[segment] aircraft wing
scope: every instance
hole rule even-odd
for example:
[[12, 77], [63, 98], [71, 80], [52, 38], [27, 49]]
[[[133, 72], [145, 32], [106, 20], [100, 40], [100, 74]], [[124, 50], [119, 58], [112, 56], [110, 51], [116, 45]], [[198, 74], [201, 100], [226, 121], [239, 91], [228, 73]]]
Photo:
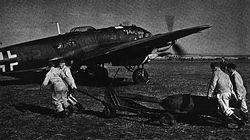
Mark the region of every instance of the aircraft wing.
[[[98, 49], [89, 50], [86, 54], [80, 56], [82, 60], [86, 61], [92, 59], [105, 55], [107, 55], [118, 52], [123, 51], [127, 49], [135, 49], [140, 50], [140, 48], [148, 49], [159, 48], [166, 46], [169, 42], [174, 41], [178, 39], [195, 33], [199, 33], [201, 31], [211, 27], [212, 26], [206, 25], [202, 25], [204, 26], [198, 26], [179, 30], [165, 33], [161, 34], [157, 34], [150, 37], [145, 38], [132, 41], [110, 47], [110, 46], [105, 47], [101, 47]], [[74, 50], [67, 53], [62, 56], [51, 59], [50, 61], [60, 60], [61, 59], [70, 58], [73, 56], [77, 56], [77, 54], [81, 54], [81, 52], [83, 51], [81, 47], [80, 49]], [[96, 43], [95, 45], [91, 46], [92, 45], [86, 46], [84, 47], [87, 48], [95, 48]]]
[[83, 56], [82, 57], [83, 60], [88, 60], [102, 55], [106, 55], [127, 49], [133, 48], [135, 49], [144, 48], [158, 48], [166, 46], [169, 42], [174, 41], [178, 39], [195, 33], [199, 33], [201, 31], [211, 27], [212, 26], [206, 25], [202, 25], [204, 26], [198, 26], [190, 28], [183, 29], [171, 32], [161, 34], [157, 34], [150, 37], [137, 40], [128, 42], [118, 45], [111, 47], [99, 49], [96, 49], [92, 51], [88, 52], [89, 53]]
[[[94, 45], [92, 46], [85, 46], [72, 51], [70, 51], [63, 55], [52, 59], [50, 61], [62, 59], [70, 59], [74, 58], [81, 59], [81, 61], [85, 61], [85, 62], [92, 59], [102, 59], [102, 56], [106, 56], [116, 54], [122, 53], [127, 50], [139, 51], [142, 50], [150, 50], [156, 48], [160, 48], [165, 46], [170, 43], [168, 42], [174, 41], [178, 39], [201, 31], [211, 27], [212, 26], [206, 25], [202, 25], [204, 26], [198, 26], [179, 30], [171, 32], [160, 34], [154, 35], [149, 37], [136, 40], [123, 43], [124, 44], [119, 44], [119, 42], [116, 43], [120, 45], [117, 45], [109, 46], [109, 44], [102, 44], [104, 46], [97, 46], [101, 44], [92, 44]], [[7, 71], [0, 74], [16, 73], [35, 72], [40, 72], [46, 70], [45, 66], [40, 68], [36, 69], [30, 69], [15, 71]], [[10, 57], [8, 59], [0, 61], [0, 66], [14, 62], [18, 61], [17, 57], [16, 59], [11, 57], [13, 56], [10, 51], [9, 53], [4, 50]], [[0, 55], [0, 59], [3, 59], [3, 55]], [[83, 50], [85, 49], [93, 49], [91, 50]], [[5, 69], [2, 67], [0, 67], [0, 69]]]

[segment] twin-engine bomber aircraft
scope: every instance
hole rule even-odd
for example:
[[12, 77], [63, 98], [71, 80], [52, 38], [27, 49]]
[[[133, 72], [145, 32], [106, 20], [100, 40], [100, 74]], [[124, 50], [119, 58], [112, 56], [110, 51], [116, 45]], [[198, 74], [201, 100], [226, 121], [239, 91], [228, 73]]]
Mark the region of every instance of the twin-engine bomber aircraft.
[[81, 69], [83, 65], [87, 67], [87, 71], [91, 71], [98, 80], [104, 79], [108, 78], [108, 72], [106, 68], [104, 68], [104, 63], [110, 63], [114, 66], [124, 66], [129, 70], [133, 71], [133, 79], [135, 83], [144, 83], [148, 81], [148, 74], [143, 66], [147, 61], [149, 55], [154, 50], [164, 48], [165, 51], [171, 47], [178, 52], [176, 54], [183, 54], [183, 52], [179, 46], [175, 44], [176, 40], [183, 37], [196, 33], [211, 27], [208, 25], [198, 26], [160, 34], [153, 35], [148, 31], [140, 27], [134, 25], [130, 26], [124, 26], [120, 25], [106, 28], [96, 29], [90, 26], [78, 27], [71, 29], [70, 32], [46, 38], [40, 39], [0, 48], [0, 75], [4, 75], [22, 78], [27, 77], [31, 74], [44, 73], [49, 61], [56, 61], [62, 59], [68, 60], [71, 64], [71, 70], [79, 77], [83, 71]]

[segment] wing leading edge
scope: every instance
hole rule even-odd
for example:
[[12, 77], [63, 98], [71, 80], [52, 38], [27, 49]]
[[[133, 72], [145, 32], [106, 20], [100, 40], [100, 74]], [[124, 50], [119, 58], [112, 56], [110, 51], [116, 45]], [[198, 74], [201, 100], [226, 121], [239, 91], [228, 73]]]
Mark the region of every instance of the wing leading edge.
[[203, 30], [210, 28], [212, 26], [206, 25], [202, 25], [204, 26], [199, 26], [183, 29], [175, 31], [162, 34], [157, 34], [153, 36], [146, 38], [141, 39], [130, 42], [128, 42], [118, 45], [108, 48], [104, 48], [100, 50], [94, 50], [90, 52], [84, 56], [82, 56], [82, 59], [86, 61], [93, 58], [98, 57], [102, 55], [107, 55], [125, 50], [126, 49], [135, 48], [133, 49], [138, 49], [142, 48], [147, 49], [160, 48], [166, 46], [169, 42], [174, 41], [180, 38], [196, 33], [198, 33]]
[[[150, 37], [145, 38], [128, 42], [110, 47], [95, 49], [83, 55], [81, 55], [81, 60], [86, 62], [87, 61], [91, 59], [92, 59], [106, 55], [110, 55], [116, 53], [127, 50], [128, 49], [132, 49], [132, 48], [136, 50], [145, 49], [149, 49], [160, 48], [166, 46], [169, 42], [174, 41], [180, 38], [193, 34], [198, 33], [203, 30], [207, 29], [211, 27], [210, 25], [204, 25], [200, 26], [197, 26], [189, 28], [179, 30], [165, 33], [161, 34], [157, 34]], [[82, 51], [80, 47], [79, 49], [72, 51], [62, 56], [55, 58], [51, 59], [53, 62], [53, 60], [66, 59], [78, 54], [79, 53]], [[92, 46], [87, 46], [90, 47]]]

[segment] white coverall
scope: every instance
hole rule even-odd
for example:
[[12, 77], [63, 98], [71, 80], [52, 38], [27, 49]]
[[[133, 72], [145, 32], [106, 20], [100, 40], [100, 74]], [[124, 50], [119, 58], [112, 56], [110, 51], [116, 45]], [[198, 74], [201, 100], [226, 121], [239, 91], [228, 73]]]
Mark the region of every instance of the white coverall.
[[52, 103], [56, 106], [56, 110], [59, 112], [63, 111], [63, 110], [69, 106], [69, 103], [67, 101], [67, 94], [68, 90], [67, 86], [64, 82], [61, 77], [61, 72], [59, 68], [51, 67], [50, 71], [47, 73], [45, 78], [42, 84], [43, 86], [47, 86], [49, 82], [52, 84], [53, 88], [52, 99], [53, 99]]
[[234, 70], [232, 74], [230, 76], [231, 81], [233, 85], [234, 92], [235, 92], [238, 98], [238, 99], [242, 101], [241, 104], [241, 108], [242, 112], [247, 113], [248, 111], [246, 101], [246, 90], [243, 83], [243, 80], [240, 74], [235, 70]]
[[[77, 89], [73, 76], [72, 76], [70, 68], [65, 65], [65, 67], [64, 65], [61, 69], [62, 74], [63, 72], [63, 78], [67, 84], [68, 84], [69, 88], [73, 89]], [[76, 105], [76, 104], [78, 101], [77, 102], [76, 98], [73, 97], [72, 94], [69, 94], [68, 96], [68, 100], [72, 105]]]
[[212, 97], [212, 95], [216, 95], [218, 102], [223, 113], [227, 116], [229, 116], [233, 114], [233, 112], [232, 108], [229, 107], [229, 101], [231, 97], [231, 96], [235, 96], [235, 94], [233, 90], [233, 86], [228, 75], [221, 70], [220, 68], [216, 67], [215, 66], [215, 70], [213, 73], [208, 92], [208, 97]]

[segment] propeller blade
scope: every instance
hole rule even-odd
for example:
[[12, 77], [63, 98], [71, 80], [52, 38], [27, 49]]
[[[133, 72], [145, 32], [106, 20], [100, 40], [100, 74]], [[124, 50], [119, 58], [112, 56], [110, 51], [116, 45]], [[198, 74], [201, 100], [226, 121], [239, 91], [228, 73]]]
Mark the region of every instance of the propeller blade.
[[167, 26], [167, 28], [169, 32], [173, 31], [174, 21], [174, 16], [172, 15], [165, 15], [165, 19]]
[[174, 43], [172, 46], [173, 50], [175, 51], [177, 55], [185, 55], [186, 54], [185, 50], [181, 47], [181, 45]]
[[158, 56], [161, 57], [171, 55], [173, 54], [169, 52], [161, 52], [163, 53], [159, 53]]
[[127, 26], [132, 25], [129, 23], [131, 22], [127, 20], [123, 22], [122, 21], [122, 25]]

